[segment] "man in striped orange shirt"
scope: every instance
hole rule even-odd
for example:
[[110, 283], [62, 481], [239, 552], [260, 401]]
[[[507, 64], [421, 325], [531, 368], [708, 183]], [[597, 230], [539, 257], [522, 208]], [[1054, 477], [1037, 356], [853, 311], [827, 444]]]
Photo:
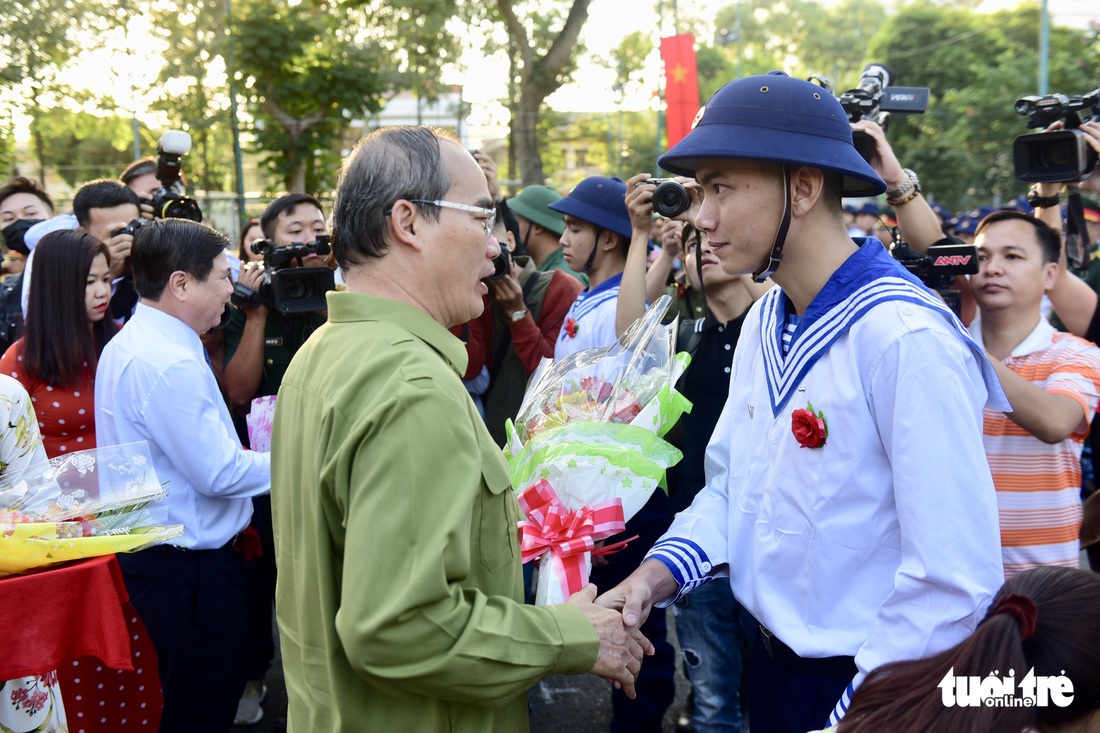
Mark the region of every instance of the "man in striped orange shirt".
[[1039, 311], [1043, 295], [1054, 283], [1058, 273], [1061, 236], [1038, 219], [1014, 211], [998, 211], [984, 218], [976, 230], [980, 271], [969, 280], [980, 313], [970, 327], [974, 339], [985, 347], [1014, 410], [1008, 414], [985, 408], [984, 443], [998, 497], [1005, 578], [1041, 564], [1077, 567], [1079, 560], [1081, 450], [1100, 396], [1100, 350], [1092, 343], [1054, 329]]

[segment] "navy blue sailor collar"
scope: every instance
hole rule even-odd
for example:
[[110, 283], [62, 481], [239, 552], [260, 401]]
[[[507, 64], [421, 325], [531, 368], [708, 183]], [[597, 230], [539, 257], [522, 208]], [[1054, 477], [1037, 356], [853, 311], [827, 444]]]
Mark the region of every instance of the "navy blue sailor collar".
[[891, 256], [880, 241], [872, 237], [854, 239], [858, 249], [835, 272], [807, 308], [795, 330], [789, 352], [784, 356], [782, 341], [792, 303], [781, 288], [774, 288], [765, 294], [761, 307], [761, 345], [773, 417], [778, 415], [814, 364], [863, 316], [881, 302], [896, 300], [911, 302], [939, 313], [971, 349], [980, 364], [988, 394], [987, 404], [997, 409], [1010, 409], [996, 374], [980, 346], [975, 342], [955, 315], [938, 297]]

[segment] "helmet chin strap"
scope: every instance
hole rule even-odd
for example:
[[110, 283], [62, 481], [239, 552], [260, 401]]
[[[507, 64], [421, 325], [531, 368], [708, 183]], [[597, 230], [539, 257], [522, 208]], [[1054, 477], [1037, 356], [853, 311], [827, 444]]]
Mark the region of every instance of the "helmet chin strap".
[[605, 230], [599, 226], [594, 226], [594, 236], [592, 249], [589, 257], [582, 271], [581, 272], [587, 275], [594, 262], [599, 245], [599, 240]]
[[767, 262], [751, 275], [755, 283], [762, 283], [777, 270], [780, 264], [791, 217], [791, 203], [790, 180], [791, 168], [790, 164], [784, 164], [783, 169], [784, 207], [780, 223]]

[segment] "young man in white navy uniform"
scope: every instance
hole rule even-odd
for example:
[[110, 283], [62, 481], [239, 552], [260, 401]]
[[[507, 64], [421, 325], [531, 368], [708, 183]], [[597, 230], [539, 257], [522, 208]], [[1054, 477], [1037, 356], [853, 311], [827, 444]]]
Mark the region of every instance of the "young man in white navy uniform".
[[921, 657], [950, 647], [971, 633], [1003, 579], [995, 494], [982, 447], [982, 411], [984, 404], [1009, 409], [992, 367], [949, 310], [871, 238], [852, 241], [843, 224], [841, 197], [879, 195], [887, 187], [855, 150], [845, 111], [824, 88], [776, 72], [735, 80], [718, 91], [703, 110], [693, 130], [658, 161], [665, 170], [696, 178], [705, 193], [694, 220], [727, 273], [770, 277], [777, 285], [750, 309], [736, 348], [728, 398], [705, 454], [706, 485], [629, 578], [600, 598], [606, 605], [622, 608], [627, 626], [708, 581], [730, 582], [735, 596], [760, 624], [749, 664], [749, 713], [754, 731], [805, 733], [842, 717], [852, 693], [869, 671], [889, 661]]
[[565, 229], [561, 237], [564, 260], [570, 268], [587, 276], [590, 284], [577, 298], [567, 314], [555, 346], [554, 359], [560, 359], [585, 349], [610, 346], [617, 340], [616, 315], [618, 293], [632, 231], [629, 215], [625, 203], [626, 185], [618, 178], [590, 177], [580, 182], [568, 196], [549, 204], [548, 208], [563, 214]]

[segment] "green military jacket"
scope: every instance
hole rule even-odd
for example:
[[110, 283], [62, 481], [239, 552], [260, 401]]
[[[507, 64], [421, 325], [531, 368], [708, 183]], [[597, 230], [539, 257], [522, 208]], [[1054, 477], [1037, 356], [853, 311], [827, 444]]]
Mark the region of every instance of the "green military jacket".
[[329, 320], [299, 352], [285, 374], [277, 402], [272, 451], [272, 497], [278, 578], [276, 602], [289, 704], [290, 732], [343, 731], [510, 733], [528, 730], [526, 691], [537, 679], [552, 673], [584, 673], [592, 668], [600, 644], [584, 613], [574, 606], [538, 607], [524, 605], [517, 531], [518, 508], [501, 452], [490, 437], [459, 377], [467, 367], [464, 345], [424, 312], [395, 301], [352, 293], [328, 293]]

